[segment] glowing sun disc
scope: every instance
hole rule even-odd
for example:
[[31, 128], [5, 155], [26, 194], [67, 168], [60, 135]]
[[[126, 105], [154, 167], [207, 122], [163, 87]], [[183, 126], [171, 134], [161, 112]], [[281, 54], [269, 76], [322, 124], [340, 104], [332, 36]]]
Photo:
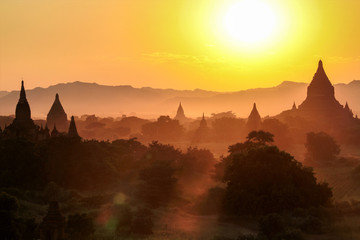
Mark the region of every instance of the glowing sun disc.
[[229, 8], [224, 17], [224, 21], [223, 22], [224, 28], [229, 36], [236, 40], [246, 44], [256, 44], [264, 41], [270, 38], [274, 34], [276, 26], [276, 17], [275, 13], [271, 7], [263, 2], [255, 0], [243, 0], [236, 3]]

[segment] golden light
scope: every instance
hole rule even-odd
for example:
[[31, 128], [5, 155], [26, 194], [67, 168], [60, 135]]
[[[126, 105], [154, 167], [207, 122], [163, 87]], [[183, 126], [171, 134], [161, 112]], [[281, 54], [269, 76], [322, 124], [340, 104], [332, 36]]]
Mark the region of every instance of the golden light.
[[242, 44], [250, 46], [258, 45], [268, 40], [275, 35], [277, 26], [277, 17], [274, 10], [269, 5], [264, 2], [256, 0], [241, 0], [230, 5], [228, 10], [225, 13], [222, 24], [225, 31], [233, 40], [238, 41]]

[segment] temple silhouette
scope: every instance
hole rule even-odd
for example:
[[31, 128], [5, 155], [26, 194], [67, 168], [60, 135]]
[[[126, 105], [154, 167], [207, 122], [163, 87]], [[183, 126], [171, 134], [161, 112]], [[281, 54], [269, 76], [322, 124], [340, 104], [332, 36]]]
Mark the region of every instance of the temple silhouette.
[[282, 119], [285, 120], [290, 117], [299, 117], [320, 127], [328, 129], [341, 128], [350, 125], [354, 122], [353, 112], [349, 107], [348, 103], [344, 106], [339, 103], [335, 97], [334, 87], [325, 72], [322, 61], [320, 59], [317, 70], [312, 80], [307, 89], [307, 97], [297, 108], [294, 102], [292, 109], [283, 112], [278, 116]]
[[204, 113], [203, 114], [203, 115], [198, 128], [195, 132], [193, 137], [192, 142], [193, 144], [207, 142], [209, 141], [210, 134], [210, 130], [208, 126], [207, 125], [207, 121], [206, 121]]
[[[48, 114], [47, 118], [47, 122], [45, 128], [41, 125], [40, 127], [34, 123], [31, 117], [31, 109], [26, 97], [26, 93], [24, 85], [24, 80], [21, 83], [20, 97], [16, 106], [15, 114], [15, 118], [10, 125], [5, 127], [3, 131], [0, 131], [2, 137], [10, 139], [23, 138], [32, 141], [39, 141], [48, 139], [54, 137], [65, 136], [71, 138], [80, 138], [76, 128], [74, 117], [72, 116], [69, 128], [67, 133], [62, 132], [58, 131], [57, 126], [66, 127], [67, 123], [67, 116], [60, 102], [58, 93], [56, 95], [55, 100]], [[49, 124], [53, 124], [53, 129], [50, 135], [50, 130], [48, 127]]]
[[42, 138], [41, 134], [45, 133], [43, 129], [40, 129], [39, 126], [35, 125], [31, 117], [31, 112], [29, 104], [27, 100], [24, 85], [24, 81], [22, 81], [21, 84], [20, 96], [18, 102], [16, 106], [15, 114], [15, 118], [11, 124], [5, 128], [3, 132], [3, 136], [9, 138], [24, 138], [32, 140], [37, 140], [39, 137]]
[[175, 115], [174, 119], [179, 121], [181, 123], [185, 122], [187, 119], [184, 112], [183, 108], [181, 104], [181, 103], [180, 101], [179, 106], [177, 110], [176, 117]]
[[253, 105], [253, 108], [248, 118], [246, 123], [246, 127], [248, 131], [256, 130], [260, 129], [261, 125], [261, 117], [257, 109], [256, 104], [255, 102]]
[[78, 134], [74, 118], [74, 115], [73, 117], [72, 115], [71, 120], [68, 132], [68, 137], [73, 138], [80, 138], [79, 134]]
[[49, 112], [48, 112], [46, 121], [48, 126], [53, 127], [56, 125], [57, 129], [61, 131], [65, 131], [67, 129], [68, 125], [67, 114], [66, 114], [62, 105], [59, 98], [59, 94], [57, 92], [55, 98], [53, 105], [51, 107]]

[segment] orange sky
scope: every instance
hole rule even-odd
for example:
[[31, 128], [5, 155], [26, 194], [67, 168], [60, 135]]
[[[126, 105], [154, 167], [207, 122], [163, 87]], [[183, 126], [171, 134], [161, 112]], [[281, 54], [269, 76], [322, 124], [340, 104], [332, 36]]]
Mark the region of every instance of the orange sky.
[[274, 39], [259, 46], [248, 48], [237, 44], [230, 36], [225, 34], [220, 23], [225, 11], [239, 1], [233, 0], [98, 0], [1, 0], [0, 5], [0, 90], [8, 90], [19, 89], [20, 81], [23, 76], [27, 88], [44, 87], [62, 82], [82, 81], [110, 85], [131, 85], [135, 87], [148, 86], [162, 88], [191, 89], [197, 88], [220, 91], [233, 91], [250, 88], [274, 86], [285, 80], [305, 82], [311, 81], [319, 58], [323, 59], [328, 76], [333, 83], [342, 82], [346, 83], [360, 78], [360, 40], [360, 0], [261, 0], [273, 8], [279, 19], [279, 29]]

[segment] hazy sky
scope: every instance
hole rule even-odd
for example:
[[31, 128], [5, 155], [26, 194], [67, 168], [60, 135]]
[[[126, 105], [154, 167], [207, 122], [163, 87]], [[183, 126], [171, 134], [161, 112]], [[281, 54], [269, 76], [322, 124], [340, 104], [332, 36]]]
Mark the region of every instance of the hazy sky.
[[223, 20], [228, 12], [240, 1], [231, 0], [66, 0], [0, 0], [0, 90], [19, 89], [22, 76], [27, 88], [44, 87], [61, 82], [83, 81], [109, 85], [131, 85], [137, 87], [147, 86], [163, 88], [190, 89], [198, 88], [221, 91], [232, 91], [250, 88], [274, 86], [285, 80], [307, 82], [311, 81], [317, 65], [317, 61], [321, 58], [330, 79], [333, 83], [342, 82], [346, 83], [360, 78], [360, 27], [360, 0], [262, 0], [276, 16], [276, 28], [271, 39], [265, 40], [260, 44], [249, 46], [240, 43], [224, 30]]

